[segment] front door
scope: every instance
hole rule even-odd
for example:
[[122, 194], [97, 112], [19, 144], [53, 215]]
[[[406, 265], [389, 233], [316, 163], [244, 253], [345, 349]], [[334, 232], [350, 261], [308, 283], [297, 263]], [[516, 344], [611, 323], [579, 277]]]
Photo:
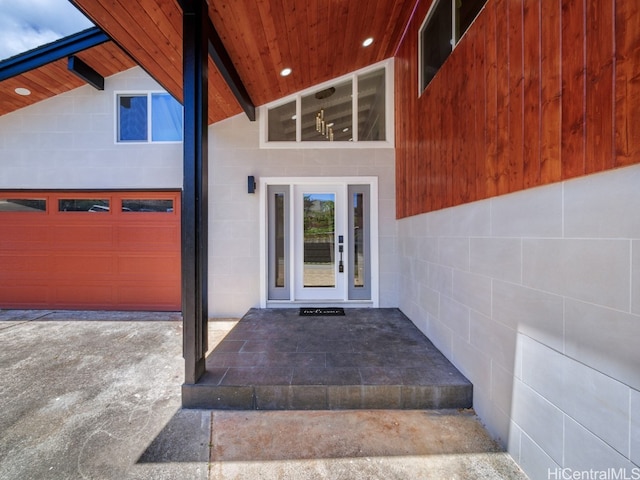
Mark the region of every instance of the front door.
[[371, 260], [377, 257], [373, 253], [377, 246], [374, 233], [377, 222], [372, 212], [377, 211], [370, 194], [375, 180], [361, 181], [351, 178], [340, 181], [328, 179], [304, 179], [288, 182], [284, 179], [275, 179], [263, 186], [266, 197], [266, 253], [265, 263], [267, 280], [265, 304], [272, 302], [296, 302], [302, 304], [309, 304], [326, 302], [337, 303], [353, 301], [377, 303], [373, 287], [375, 280], [373, 274], [378, 270]]
[[345, 245], [346, 227], [345, 222], [344, 185], [295, 185], [294, 190], [294, 274], [295, 296], [296, 300], [345, 300]]

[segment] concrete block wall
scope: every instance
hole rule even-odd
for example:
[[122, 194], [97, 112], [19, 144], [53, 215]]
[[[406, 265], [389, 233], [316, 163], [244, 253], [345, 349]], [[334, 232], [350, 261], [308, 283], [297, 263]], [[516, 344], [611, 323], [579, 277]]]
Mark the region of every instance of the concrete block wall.
[[[309, 149], [259, 150], [259, 122], [251, 122], [242, 114], [209, 127], [210, 218], [209, 303], [211, 316], [241, 316], [251, 307], [260, 306], [260, 218], [259, 195], [247, 195], [247, 176], [377, 176], [379, 180], [379, 240], [381, 306], [397, 306], [397, 243], [396, 245], [394, 149]], [[115, 139], [115, 92], [163, 91], [161, 87], [140, 68], [136, 67], [106, 79], [104, 92], [85, 86], [0, 117], [0, 189], [182, 189], [182, 143], [147, 144], [116, 144]]]
[[242, 114], [209, 126], [209, 213], [210, 217], [209, 256], [209, 303], [211, 316], [236, 316], [244, 314], [249, 308], [259, 307], [260, 293], [260, 192], [247, 194], [247, 176], [254, 175], [257, 181], [260, 177], [315, 177], [378, 176], [379, 201], [380, 305], [384, 307], [394, 307], [398, 305], [397, 223], [395, 217], [395, 175], [394, 150], [389, 148], [375, 149], [259, 149], [259, 121], [251, 122]]
[[182, 188], [182, 143], [152, 144], [116, 144], [115, 139], [115, 92], [164, 91], [161, 87], [138, 66], [105, 79], [105, 90], [99, 91], [87, 85], [0, 117], [0, 188], [13, 189], [51, 189]]
[[399, 224], [400, 259], [400, 307], [474, 384], [474, 407], [484, 423], [531, 478], [548, 478], [563, 467], [573, 471], [619, 469], [640, 475], [640, 321], [640, 165], [620, 169], [401, 220]]

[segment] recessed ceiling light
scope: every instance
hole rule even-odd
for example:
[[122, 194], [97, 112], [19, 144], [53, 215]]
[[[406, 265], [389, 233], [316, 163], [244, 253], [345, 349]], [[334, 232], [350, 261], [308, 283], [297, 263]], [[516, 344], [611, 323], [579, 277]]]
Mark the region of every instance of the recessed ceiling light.
[[293, 115], [291, 118], [291, 120], [296, 120], [297, 119], [297, 115]]
[[345, 132], [349, 131], [349, 128], [347, 127], [345, 128], [341, 131]]
[[374, 39], [372, 37], [368, 37], [370, 38], [365, 39], [362, 44], [364, 47], [368, 47], [369, 46], [373, 43]]
[[21, 87], [19, 87], [15, 89], [15, 93], [19, 95], [26, 96], [30, 95], [31, 93], [31, 91], [29, 89]]
[[284, 68], [280, 73], [281, 76], [285, 77], [291, 74], [292, 73], [292, 69], [287, 67], [288, 68]]

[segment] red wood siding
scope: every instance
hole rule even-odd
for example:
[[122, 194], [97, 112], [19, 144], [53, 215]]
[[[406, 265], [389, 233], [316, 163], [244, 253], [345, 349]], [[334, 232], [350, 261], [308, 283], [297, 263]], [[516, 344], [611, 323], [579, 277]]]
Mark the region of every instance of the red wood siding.
[[640, 3], [635, 0], [490, 0], [425, 91], [418, 94], [418, 32], [432, 1], [421, 0], [396, 55], [396, 126], [397, 216], [401, 218], [640, 162]]

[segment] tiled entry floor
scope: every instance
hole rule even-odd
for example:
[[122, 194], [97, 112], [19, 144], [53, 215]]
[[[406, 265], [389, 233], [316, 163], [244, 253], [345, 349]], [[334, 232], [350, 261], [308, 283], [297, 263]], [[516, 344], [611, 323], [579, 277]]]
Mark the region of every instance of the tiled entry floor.
[[472, 385], [413, 324], [399, 309], [345, 309], [346, 316], [299, 316], [299, 309], [251, 309], [208, 356], [206, 364], [207, 372], [196, 385], [183, 385], [183, 406], [190, 408], [282, 410], [363, 409], [404, 409], [469, 408], [472, 403]]

